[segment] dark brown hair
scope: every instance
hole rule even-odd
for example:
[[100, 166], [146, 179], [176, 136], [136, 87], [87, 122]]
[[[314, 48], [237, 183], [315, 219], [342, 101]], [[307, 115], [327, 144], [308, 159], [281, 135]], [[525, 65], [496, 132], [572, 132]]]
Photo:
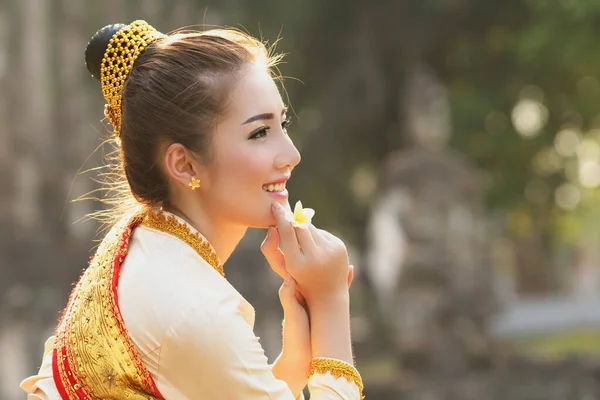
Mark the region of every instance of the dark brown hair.
[[[115, 141], [117, 145], [109, 172], [104, 174], [105, 198], [99, 200], [114, 206], [111, 210], [97, 212], [91, 215], [111, 224], [139, 206], [160, 206], [168, 204], [168, 183], [159, 161], [161, 150], [171, 143], [180, 143], [199, 157], [199, 162], [210, 163], [212, 138], [210, 134], [218, 117], [223, 116], [226, 110], [227, 98], [240, 72], [246, 67], [255, 63], [263, 63], [272, 75], [281, 56], [272, 56], [262, 42], [244, 33], [229, 29], [216, 29], [207, 31], [172, 34], [149, 45], [136, 60], [124, 86], [122, 102], [122, 122], [120, 138]], [[86, 48], [86, 62], [91, 73], [98, 79], [103, 54], [112, 35], [125, 25], [111, 25], [97, 32]]]

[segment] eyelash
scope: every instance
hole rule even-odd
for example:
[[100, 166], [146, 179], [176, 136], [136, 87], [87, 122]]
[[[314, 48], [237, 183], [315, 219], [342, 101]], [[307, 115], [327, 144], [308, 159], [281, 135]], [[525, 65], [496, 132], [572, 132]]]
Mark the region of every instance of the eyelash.
[[[255, 140], [264, 137], [270, 128], [271, 127], [264, 127], [260, 128], [251, 134], [249, 138], [251, 140]], [[291, 123], [291, 121], [289, 117], [287, 119], [282, 122], [282, 128], [287, 134], [287, 129]]]

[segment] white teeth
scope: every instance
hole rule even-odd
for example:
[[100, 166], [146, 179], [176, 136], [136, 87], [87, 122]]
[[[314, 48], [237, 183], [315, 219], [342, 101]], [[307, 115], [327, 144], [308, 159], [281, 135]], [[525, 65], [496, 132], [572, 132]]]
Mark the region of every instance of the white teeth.
[[265, 185], [263, 186], [263, 190], [270, 192], [280, 192], [284, 190], [285, 188], [285, 183], [281, 183], [277, 184], [273, 184]]

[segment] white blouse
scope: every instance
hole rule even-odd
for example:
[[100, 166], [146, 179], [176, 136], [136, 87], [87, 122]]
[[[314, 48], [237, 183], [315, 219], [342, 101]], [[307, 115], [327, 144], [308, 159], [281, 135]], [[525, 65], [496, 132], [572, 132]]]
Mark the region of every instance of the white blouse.
[[[253, 308], [238, 291], [192, 248], [174, 236], [145, 226], [139, 226], [134, 231], [130, 240], [128, 254], [122, 264], [118, 287], [119, 305], [127, 329], [144, 363], [165, 399], [262, 399], [293, 400], [294, 396], [284, 381], [276, 379], [260, 344], [253, 331], [255, 317]], [[337, 378], [328, 373], [313, 373], [308, 382], [312, 400], [348, 399], [360, 399], [359, 386], [343, 377]], [[52, 379], [52, 337], [46, 343], [43, 362], [38, 374], [24, 380], [20, 387], [28, 393], [28, 399], [61, 399]]]

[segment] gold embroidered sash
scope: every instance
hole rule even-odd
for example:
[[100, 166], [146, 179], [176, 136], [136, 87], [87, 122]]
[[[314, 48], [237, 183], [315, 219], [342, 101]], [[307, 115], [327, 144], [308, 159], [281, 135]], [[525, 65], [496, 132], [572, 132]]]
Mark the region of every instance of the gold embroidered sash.
[[55, 383], [62, 398], [71, 400], [80, 399], [163, 399], [149, 372], [145, 367], [126, 329], [119, 309], [117, 289], [120, 267], [127, 253], [129, 240], [134, 229], [139, 225], [158, 230], [176, 237], [191, 247], [224, 277], [223, 267], [215, 251], [206, 239], [173, 216], [167, 216], [161, 212], [146, 211], [116, 225], [105, 237], [91, 262], [74, 289], [58, 326], [53, 354], [53, 375]]
[[83, 274], [73, 291], [57, 329], [55, 346], [53, 353], [53, 375], [55, 383], [62, 398], [71, 400], [78, 399], [163, 399], [149, 372], [143, 364], [125, 327], [118, 305], [117, 286], [120, 266], [126, 254], [131, 233], [142, 220], [142, 216], [138, 215], [115, 226], [103, 240], [89, 266]]

